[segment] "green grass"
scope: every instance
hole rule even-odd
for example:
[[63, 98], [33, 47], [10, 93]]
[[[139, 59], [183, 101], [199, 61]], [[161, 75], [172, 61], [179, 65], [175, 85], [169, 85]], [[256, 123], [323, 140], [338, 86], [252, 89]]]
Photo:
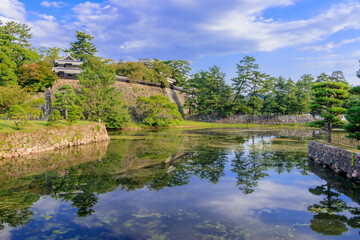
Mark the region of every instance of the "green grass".
[[[19, 130], [16, 127], [14, 121], [10, 120], [0, 120], [0, 133], [16, 132], [19, 131], [26, 132], [30, 132], [41, 129], [48, 128], [47, 123], [46, 121], [28, 121], [29, 125]], [[69, 126], [67, 122], [65, 120], [61, 121], [60, 122], [60, 123], [55, 126], [59, 128], [60, 128]], [[84, 125], [89, 124], [92, 122], [84, 121], [79, 121], [73, 124], [74, 125]]]

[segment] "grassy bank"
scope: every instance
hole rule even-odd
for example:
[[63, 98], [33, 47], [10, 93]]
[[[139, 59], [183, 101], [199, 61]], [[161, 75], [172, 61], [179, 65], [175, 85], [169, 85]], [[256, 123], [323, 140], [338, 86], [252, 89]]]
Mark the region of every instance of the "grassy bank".
[[[46, 121], [28, 121], [29, 125], [25, 127], [20, 130], [18, 130], [13, 120], [0, 120], [0, 133], [3, 132], [3, 133], [20, 131], [25, 132], [31, 132], [37, 130], [48, 128], [47, 123]], [[61, 122], [56, 126], [59, 128], [65, 127], [70, 125], [64, 120], [63, 121], [59, 121]], [[92, 122], [84, 121], [79, 121], [73, 124], [74, 125], [82, 125], [89, 124]]]

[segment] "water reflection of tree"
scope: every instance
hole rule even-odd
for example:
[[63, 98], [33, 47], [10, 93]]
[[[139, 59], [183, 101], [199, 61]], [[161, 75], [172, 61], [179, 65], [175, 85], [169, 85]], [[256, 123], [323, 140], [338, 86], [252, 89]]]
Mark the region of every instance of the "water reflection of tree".
[[200, 145], [193, 149], [193, 154], [190, 155], [188, 160], [179, 167], [180, 171], [187, 172], [188, 174], [197, 176], [202, 179], [206, 179], [215, 184], [218, 183], [221, 178], [225, 176], [224, 171], [226, 163], [228, 159], [227, 157], [228, 153], [226, 149], [221, 148], [217, 147], [209, 147], [204, 145]]
[[251, 150], [247, 153], [243, 151], [235, 151], [235, 158], [233, 159], [231, 164], [232, 168], [232, 172], [236, 173], [237, 185], [241, 191], [247, 194], [253, 193], [258, 184], [259, 180], [267, 176], [269, 170], [273, 170], [279, 174], [281, 174], [285, 171], [289, 173], [294, 169], [298, 169], [303, 175], [308, 175], [308, 169], [305, 158], [304, 153], [292, 153], [290, 154], [285, 152], [271, 151], [267, 151]]
[[[323, 200], [316, 204], [314, 204], [308, 207], [308, 211], [314, 214], [313, 218], [311, 221], [310, 228], [314, 231], [321, 234], [329, 236], [337, 236], [342, 234], [348, 231], [348, 226], [356, 229], [360, 228], [360, 208], [348, 207], [345, 201], [339, 198], [341, 194], [333, 190], [331, 185], [328, 183], [323, 185], [312, 188], [309, 189], [309, 192], [317, 196], [324, 196]], [[350, 212], [353, 217], [349, 217], [340, 213]]]
[[26, 224], [31, 220], [34, 212], [28, 209], [41, 198], [39, 195], [30, 191], [35, 189], [33, 188], [29, 188], [29, 181], [32, 179], [26, 178], [9, 182], [6, 184], [0, 186], [0, 230], [4, 228], [6, 224], [12, 227], [16, 227], [21, 225]]
[[269, 175], [265, 173], [263, 165], [260, 160], [259, 162], [260, 153], [255, 151], [251, 151], [247, 156], [244, 151], [240, 151], [235, 153], [235, 157], [231, 164], [232, 168], [231, 171], [237, 174], [236, 179], [237, 177], [237, 185], [241, 191], [245, 193], [245, 194], [249, 194], [254, 192], [254, 188], [258, 185], [258, 180]]
[[[20, 188], [15, 186], [6, 188], [10, 197], [9, 191], [18, 192], [29, 198], [26, 204], [15, 207], [8, 205], [7, 211], [10, 209], [14, 212], [3, 212], [0, 206], [0, 222], [14, 224], [10, 226], [17, 226], [28, 221], [32, 217], [32, 212], [28, 210], [41, 196], [49, 195], [53, 198], [71, 202], [73, 207], [77, 208], [77, 215], [81, 217], [91, 215], [94, 211], [94, 207], [97, 203], [99, 194], [113, 191], [119, 188], [130, 191], [146, 187], [151, 190], [160, 190], [167, 187], [181, 186], [189, 183], [189, 179], [193, 176], [205, 179], [214, 184], [218, 183], [225, 174], [225, 167], [232, 148], [242, 146], [247, 140], [246, 136], [230, 135], [219, 132], [215, 135], [210, 133], [192, 137], [180, 135], [178, 131], [172, 134], [165, 133], [151, 132], [130, 141], [122, 139], [115, 141], [114, 145], [110, 144], [106, 156], [102, 158], [97, 157], [88, 161], [57, 171], [51, 171], [20, 179], [24, 180], [24, 185]], [[248, 152], [237, 150], [231, 163], [232, 171], [237, 174], [237, 184], [240, 190], [247, 194], [252, 193], [255, 189], [260, 179], [266, 177], [268, 169], [275, 169], [279, 174], [285, 171], [290, 171], [294, 168], [307, 172], [304, 163], [304, 153], [291, 153], [254, 149]], [[0, 185], [0, 199], [4, 191]], [[11, 202], [22, 202], [23, 200], [16, 199]], [[186, 145], [186, 151], [182, 150]]]

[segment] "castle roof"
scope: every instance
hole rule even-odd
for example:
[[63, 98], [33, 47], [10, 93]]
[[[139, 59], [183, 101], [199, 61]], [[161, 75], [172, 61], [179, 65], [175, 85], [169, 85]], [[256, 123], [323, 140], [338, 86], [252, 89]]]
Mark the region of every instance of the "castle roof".
[[55, 62], [56, 63], [60, 64], [71, 63], [73, 65], [80, 65], [84, 62], [80, 61], [79, 61], [74, 58], [69, 54], [71, 53], [67, 53], [67, 54], [64, 58], [60, 59], [56, 59]]

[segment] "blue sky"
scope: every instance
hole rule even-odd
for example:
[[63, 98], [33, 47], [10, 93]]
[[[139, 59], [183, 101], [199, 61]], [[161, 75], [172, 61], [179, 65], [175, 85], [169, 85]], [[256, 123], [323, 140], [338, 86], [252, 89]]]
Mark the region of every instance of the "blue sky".
[[227, 82], [236, 75], [236, 64], [246, 55], [254, 56], [262, 71], [276, 77], [280, 75], [297, 80], [302, 74], [310, 73], [317, 77], [322, 71], [329, 74], [333, 71], [341, 70], [352, 85], [360, 85], [360, 80], [356, 78], [355, 73], [359, 68], [360, 50], [360, 0], [201, 0], [105, 0], [77, 1], [63, 0], [59, 1], [27, 0], [0, 0], [0, 21], [14, 20], [28, 24], [32, 29], [34, 46], [69, 48], [69, 42], [74, 41], [75, 30], [87, 31], [95, 37], [94, 41], [99, 51], [99, 55], [117, 60], [136, 60], [140, 58], [181, 59], [190, 61], [194, 72], [216, 65], [220, 66], [222, 71], [227, 74]]

